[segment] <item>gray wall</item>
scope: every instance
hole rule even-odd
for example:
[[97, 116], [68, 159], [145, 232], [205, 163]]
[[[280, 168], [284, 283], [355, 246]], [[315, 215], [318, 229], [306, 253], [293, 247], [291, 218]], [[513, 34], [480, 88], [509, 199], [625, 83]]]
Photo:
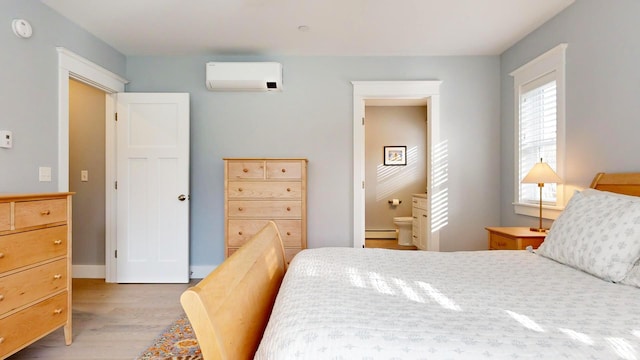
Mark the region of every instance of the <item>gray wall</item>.
[[[229, 57], [210, 55], [166, 57], [125, 57], [87, 32], [66, 20], [36, 0], [1, 0], [0, 18], [4, 24], [0, 37], [3, 50], [0, 54], [0, 100], [4, 112], [0, 122], [0, 129], [14, 131], [14, 149], [0, 149], [0, 192], [36, 192], [57, 190], [57, 46], [63, 46], [130, 80], [129, 91], [191, 92], [191, 240], [192, 265], [215, 265], [223, 260], [223, 157], [246, 156], [293, 156], [309, 158], [308, 237], [310, 247], [352, 245], [352, 141], [352, 80], [441, 80], [441, 138], [448, 143], [449, 224], [441, 230], [441, 249], [446, 250], [486, 248], [486, 235], [482, 227], [499, 223], [500, 143], [500, 61], [498, 56], [473, 57]], [[280, 61], [284, 66], [284, 93], [215, 93], [207, 91], [204, 85], [204, 63], [216, 60]], [[17, 38], [9, 29], [13, 18], [26, 18], [34, 27], [34, 37], [26, 40]], [[40, 183], [37, 179], [37, 166], [52, 166], [54, 182]]]
[[[61, 46], [88, 58], [113, 72], [124, 75], [126, 58], [106, 44], [67, 20], [36, 0], [1, 0], [0, 5], [0, 43], [2, 47], [0, 55], [0, 106], [2, 113], [0, 120], [0, 130], [13, 130], [14, 144], [13, 149], [0, 149], [0, 192], [44, 192], [57, 191], [58, 163], [58, 64], [56, 47]], [[33, 36], [28, 39], [21, 39], [14, 35], [11, 29], [11, 21], [16, 18], [23, 18], [29, 21], [33, 28]], [[52, 166], [52, 182], [38, 182], [38, 166]]]
[[[393, 217], [412, 216], [412, 194], [419, 193], [424, 193], [427, 185], [426, 159], [427, 153], [427, 113], [426, 106], [366, 106], [365, 111], [366, 124], [365, 137], [365, 230], [384, 230], [395, 229]], [[384, 146], [407, 146], [407, 166], [383, 166], [383, 152]], [[392, 206], [387, 202], [395, 197], [403, 202], [397, 206]]]
[[[448, 250], [487, 248], [484, 226], [499, 223], [499, 133], [499, 57], [229, 57], [209, 55], [204, 56], [146, 57], [128, 57], [127, 64], [128, 91], [149, 92], [189, 92], [191, 96], [191, 257], [193, 265], [218, 264], [223, 258], [223, 157], [305, 157], [309, 159], [308, 178], [308, 243], [310, 247], [335, 246], [352, 246], [353, 112], [352, 80], [441, 80], [441, 138], [448, 141], [449, 177], [449, 223], [441, 232], [441, 249]], [[284, 91], [280, 93], [236, 93], [207, 91], [204, 84], [206, 61], [278, 61], [284, 65]]]
[[[69, 190], [76, 193], [72, 198], [73, 212], [73, 264], [104, 265], [105, 261], [105, 111], [105, 92], [75, 80], [69, 80]], [[81, 181], [81, 170], [87, 170], [89, 175], [86, 182]]]
[[638, 22], [640, 18], [640, 1], [634, 0], [603, 1], [599, 0], [579, 0], [501, 55], [501, 144], [502, 148], [501, 165], [501, 224], [505, 226], [535, 226], [538, 218], [515, 215], [512, 204], [514, 188], [513, 178], [514, 164], [514, 111], [513, 78], [507, 74], [560, 43], [568, 43], [566, 73], [566, 156], [565, 183], [577, 187], [587, 187], [597, 172], [625, 172], [640, 171], [640, 140], [640, 102], [637, 97], [640, 92], [640, 38], [638, 34]]

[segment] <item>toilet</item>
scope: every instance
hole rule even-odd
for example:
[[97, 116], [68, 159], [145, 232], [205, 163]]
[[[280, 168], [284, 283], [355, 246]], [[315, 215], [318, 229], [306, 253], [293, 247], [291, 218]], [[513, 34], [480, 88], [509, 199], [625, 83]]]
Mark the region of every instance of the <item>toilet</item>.
[[413, 217], [394, 217], [394, 223], [397, 229], [397, 236], [398, 244], [402, 246], [409, 246], [413, 245], [412, 238], [412, 233]]

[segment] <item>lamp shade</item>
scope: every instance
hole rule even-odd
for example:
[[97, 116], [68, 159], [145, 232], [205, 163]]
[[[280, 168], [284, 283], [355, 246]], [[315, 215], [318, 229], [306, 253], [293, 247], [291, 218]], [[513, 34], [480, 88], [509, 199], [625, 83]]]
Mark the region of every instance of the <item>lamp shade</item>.
[[522, 183], [538, 183], [536, 184], [545, 183], [562, 183], [562, 180], [547, 163], [541, 162], [535, 164], [525, 177], [523, 178]]

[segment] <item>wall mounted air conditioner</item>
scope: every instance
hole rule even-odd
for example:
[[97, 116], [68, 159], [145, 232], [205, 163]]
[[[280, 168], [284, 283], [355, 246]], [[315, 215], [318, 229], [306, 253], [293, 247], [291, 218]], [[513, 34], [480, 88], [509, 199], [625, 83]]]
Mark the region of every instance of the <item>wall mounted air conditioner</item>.
[[206, 65], [206, 85], [209, 90], [216, 91], [282, 91], [282, 64], [274, 62], [208, 62]]

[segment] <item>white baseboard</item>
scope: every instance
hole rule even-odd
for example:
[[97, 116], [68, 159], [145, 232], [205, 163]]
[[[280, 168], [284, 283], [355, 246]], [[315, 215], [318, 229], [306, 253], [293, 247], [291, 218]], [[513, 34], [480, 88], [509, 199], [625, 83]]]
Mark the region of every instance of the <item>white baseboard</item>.
[[[105, 265], [72, 265], [72, 274], [73, 278], [80, 278], [101, 279], [105, 278]], [[218, 266], [214, 265], [205, 265], [203, 266], [190, 266], [190, 279], [201, 279], [205, 277]]]
[[72, 277], [75, 278], [105, 279], [105, 265], [72, 265]]
[[365, 238], [370, 239], [396, 239], [397, 235], [396, 230], [365, 230]]

